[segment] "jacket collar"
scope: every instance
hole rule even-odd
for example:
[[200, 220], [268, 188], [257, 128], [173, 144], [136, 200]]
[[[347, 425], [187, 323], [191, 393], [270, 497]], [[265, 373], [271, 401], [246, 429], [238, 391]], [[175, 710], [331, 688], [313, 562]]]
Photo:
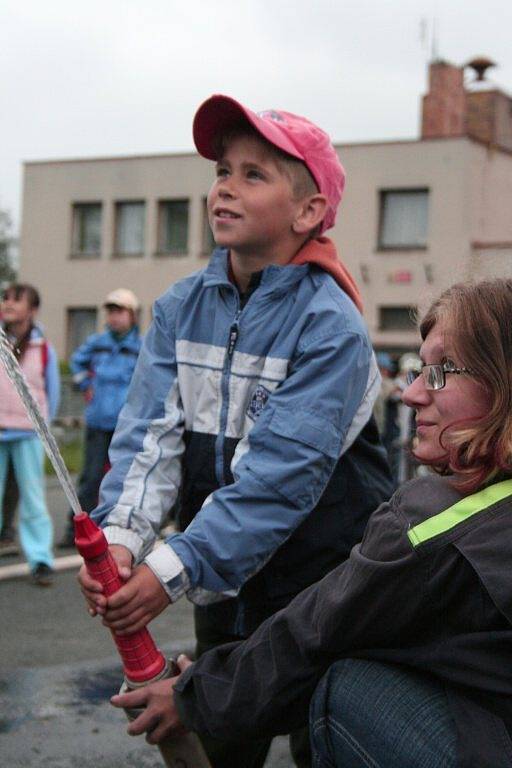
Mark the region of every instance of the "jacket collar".
[[[292, 286], [301, 281], [308, 271], [308, 265], [297, 266], [293, 265], [269, 265], [261, 271], [261, 280], [258, 292], [269, 294], [286, 293]], [[213, 253], [209, 263], [204, 272], [203, 284], [207, 287], [227, 285], [234, 287], [229, 278], [228, 249], [217, 248]]]

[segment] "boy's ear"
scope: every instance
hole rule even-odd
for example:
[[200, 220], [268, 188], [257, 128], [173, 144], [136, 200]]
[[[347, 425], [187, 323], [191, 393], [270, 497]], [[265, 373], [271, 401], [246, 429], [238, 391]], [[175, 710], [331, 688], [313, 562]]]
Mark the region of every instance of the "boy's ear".
[[302, 200], [296, 217], [292, 225], [292, 230], [297, 234], [302, 235], [306, 234], [317, 227], [321, 223], [325, 216], [327, 207], [327, 201], [324, 195], [318, 193]]

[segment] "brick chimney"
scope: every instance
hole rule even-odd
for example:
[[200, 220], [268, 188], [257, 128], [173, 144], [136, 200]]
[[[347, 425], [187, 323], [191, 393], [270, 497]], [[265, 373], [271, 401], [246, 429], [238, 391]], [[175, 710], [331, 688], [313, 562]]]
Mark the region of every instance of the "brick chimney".
[[429, 65], [429, 91], [423, 98], [421, 138], [425, 139], [434, 138], [460, 136], [465, 134], [465, 98], [463, 68], [441, 61], [435, 61]]
[[442, 61], [432, 62], [429, 67], [429, 91], [423, 98], [421, 138], [425, 139], [432, 138], [444, 138], [464, 135], [508, 151], [512, 151], [512, 99], [485, 79], [485, 70], [494, 65], [492, 61], [482, 57], [471, 60], [466, 66], [472, 68], [476, 75], [473, 81], [464, 85], [464, 68]]

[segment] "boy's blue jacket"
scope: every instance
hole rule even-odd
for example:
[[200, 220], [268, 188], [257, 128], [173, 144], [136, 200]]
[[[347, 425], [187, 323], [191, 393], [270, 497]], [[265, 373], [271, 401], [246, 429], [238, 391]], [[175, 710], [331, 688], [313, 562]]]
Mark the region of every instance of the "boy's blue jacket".
[[89, 336], [83, 344], [74, 351], [70, 363], [74, 383], [83, 391], [92, 388], [92, 397], [85, 410], [85, 419], [88, 426], [106, 431], [114, 431], [120, 410], [125, 402], [141, 345], [141, 341], [138, 328], [134, 326], [124, 337], [118, 340], [111, 330]]
[[[352, 302], [329, 275], [314, 265], [267, 267], [261, 272], [261, 281], [242, 309], [237, 289], [228, 278], [228, 252], [217, 248], [207, 268], [174, 284], [154, 305], [153, 324], [146, 336], [126, 403], [120, 415], [110, 452], [112, 469], [104, 480], [94, 519], [103, 525], [109, 542], [125, 544], [156, 573], [173, 601], [185, 593], [199, 605], [225, 599], [226, 612], [223, 630], [244, 634], [349, 555], [351, 546], [360, 539], [370, 512], [393, 491], [387, 463], [371, 414], [381, 382], [364, 323]], [[163, 520], [180, 493], [179, 519], [182, 530], [148, 555]]]

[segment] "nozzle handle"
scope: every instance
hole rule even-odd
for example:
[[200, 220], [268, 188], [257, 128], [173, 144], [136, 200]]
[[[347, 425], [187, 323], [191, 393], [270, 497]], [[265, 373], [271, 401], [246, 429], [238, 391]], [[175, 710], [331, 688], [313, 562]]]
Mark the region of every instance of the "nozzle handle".
[[[89, 575], [102, 584], [106, 597], [110, 596], [124, 585], [119, 575], [116, 563], [109, 550], [107, 541], [102, 531], [89, 517], [85, 512], [74, 517], [75, 537], [75, 544], [85, 563]], [[118, 635], [112, 631], [113, 638], [123, 661], [124, 673], [127, 680], [136, 683], [147, 682], [160, 674], [166, 664], [166, 659], [156, 646], [148, 630], [144, 628], [130, 635]]]

